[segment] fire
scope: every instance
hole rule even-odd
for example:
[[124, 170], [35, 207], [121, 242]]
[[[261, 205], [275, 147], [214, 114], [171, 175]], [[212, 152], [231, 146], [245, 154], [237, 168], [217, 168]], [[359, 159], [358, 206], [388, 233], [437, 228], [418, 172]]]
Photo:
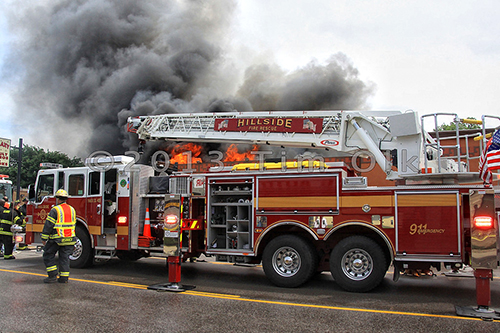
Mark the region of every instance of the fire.
[[246, 159], [251, 161], [256, 159], [255, 155], [250, 152], [259, 150], [258, 149], [258, 145], [253, 145], [252, 150], [243, 153], [239, 153], [236, 144], [231, 144], [227, 150], [225, 154], [225, 158], [224, 161], [242, 161], [246, 160]]
[[170, 154], [171, 158], [170, 159], [170, 163], [173, 164], [177, 162], [179, 164], [188, 164], [190, 155], [190, 162], [195, 163], [202, 162], [200, 156], [202, 152], [202, 145], [197, 145], [193, 143], [187, 143], [174, 146]]

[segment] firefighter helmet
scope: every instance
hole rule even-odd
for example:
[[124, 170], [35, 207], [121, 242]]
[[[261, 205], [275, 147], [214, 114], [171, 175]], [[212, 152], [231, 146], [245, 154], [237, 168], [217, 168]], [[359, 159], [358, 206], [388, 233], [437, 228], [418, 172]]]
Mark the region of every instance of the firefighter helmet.
[[63, 189], [60, 189], [56, 192], [55, 197], [58, 198], [67, 198], [69, 197], [68, 193], [64, 190]]

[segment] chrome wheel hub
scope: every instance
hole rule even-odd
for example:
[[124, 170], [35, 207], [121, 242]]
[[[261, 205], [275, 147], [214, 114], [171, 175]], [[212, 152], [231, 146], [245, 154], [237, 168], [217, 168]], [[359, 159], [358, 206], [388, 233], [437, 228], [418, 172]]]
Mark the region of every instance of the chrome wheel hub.
[[296, 274], [300, 270], [301, 266], [301, 259], [299, 253], [294, 249], [290, 247], [281, 247], [275, 251], [272, 260], [273, 269], [281, 276], [286, 277], [290, 277]]
[[373, 270], [373, 259], [369, 253], [361, 249], [352, 249], [346, 252], [342, 258], [342, 271], [349, 279], [358, 281], [363, 280], [369, 276]]
[[73, 253], [69, 256], [70, 260], [77, 260], [82, 254], [83, 250], [82, 241], [81, 243], [80, 239], [76, 238], [76, 244], [75, 242]]

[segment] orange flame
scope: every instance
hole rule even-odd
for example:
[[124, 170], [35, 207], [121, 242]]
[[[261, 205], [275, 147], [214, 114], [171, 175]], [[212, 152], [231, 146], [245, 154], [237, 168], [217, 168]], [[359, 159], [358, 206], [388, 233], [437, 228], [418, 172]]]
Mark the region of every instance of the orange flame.
[[179, 164], [186, 164], [189, 162], [188, 158], [191, 153], [191, 163], [195, 163], [202, 162], [202, 160], [199, 156], [201, 155], [202, 151], [202, 146], [191, 143], [185, 143], [187, 144], [175, 145], [170, 154], [171, 158], [170, 159], [170, 163], [173, 164], [177, 162]]
[[227, 150], [225, 154], [224, 162], [225, 161], [243, 161], [246, 159], [251, 161], [256, 159], [256, 155], [255, 154], [251, 154], [252, 151], [257, 151], [259, 146], [257, 145], [253, 145], [252, 150], [243, 153], [239, 153], [236, 144], [231, 144]]

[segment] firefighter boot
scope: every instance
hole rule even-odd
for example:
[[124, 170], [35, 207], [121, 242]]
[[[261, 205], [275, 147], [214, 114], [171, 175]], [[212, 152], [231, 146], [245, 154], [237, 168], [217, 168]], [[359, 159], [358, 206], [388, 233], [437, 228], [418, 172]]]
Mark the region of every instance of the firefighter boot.
[[58, 280], [59, 283], [68, 283], [68, 278], [66, 277], [59, 277]]
[[57, 275], [50, 275], [42, 281], [45, 283], [56, 283], [57, 281]]

